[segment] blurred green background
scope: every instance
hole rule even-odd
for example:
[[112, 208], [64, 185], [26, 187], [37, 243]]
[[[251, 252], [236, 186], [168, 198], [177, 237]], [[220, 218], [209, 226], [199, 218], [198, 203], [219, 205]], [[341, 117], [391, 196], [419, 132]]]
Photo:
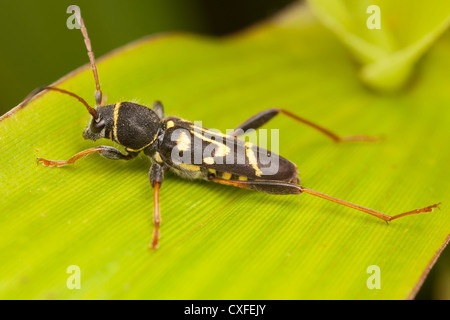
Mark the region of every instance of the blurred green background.
[[[213, 36], [222, 36], [236, 32], [272, 15], [295, 1], [289, 0], [247, 0], [243, 1], [237, 0], [220, 1], [206, 0], [163, 0], [141, 1], [132, 0], [60, 1], [46, 1], [26, 1], [2, 2], [1, 7], [2, 12], [0, 42], [2, 47], [0, 51], [0, 116], [21, 102], [26, 95], [37, 87], [49, 84], [88, 62], [87, 56], [80, 32], [66, 29], [66, 21], [69, 16], [66, 12], [68, 6], [74, 4], [80, 6], [97, 58], [123, 45], [147, 35], [170, 31], [187, 31]], [[416, 299], [441, 299], [450, 295], [450, 277], [448, 269], [450, 262], [450, 253], [448, 247], [443, 253], [424, 284]]]
[[41, 1], [1, 1], [2, 18], [0, 22], [1, 29], [0, 40], [2, 48], [0, 52], [0, 114], [4, 113], [19, 103], [34, 88], [49, 84], [88, 62], [81, 34], [75, 30], [67, 30], [66, 21], [69, 16], [66, 12], [67, 6], [75, 4], [80, 7], [92, 42], [95, 55], [99, 57], [112, 50], [144, 36], [162, 32], [175, 31], [193, 32], [208, 35], [226, 35], [251, 25], [259, 20], [269, 17], [293, 1], [287, 0], [260, 1], [256, 0], [241, 1], [237, 0], [221, 1], [199, 0], [153, 0], [149, 1], [137, 0], [54, 1], [45, 0]]

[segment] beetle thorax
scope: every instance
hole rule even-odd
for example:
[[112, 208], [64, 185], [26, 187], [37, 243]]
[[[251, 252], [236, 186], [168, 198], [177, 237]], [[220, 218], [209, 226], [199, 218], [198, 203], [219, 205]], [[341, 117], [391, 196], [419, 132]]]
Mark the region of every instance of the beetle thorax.
[[112, 140], [131, 150], [139, 151], [149, 146], [156, 141], [161, 125], [161, 120], [154, 111], [147, 107], [133, 103], [127, 102], [115, 104], [113, 112], [113, 121]]

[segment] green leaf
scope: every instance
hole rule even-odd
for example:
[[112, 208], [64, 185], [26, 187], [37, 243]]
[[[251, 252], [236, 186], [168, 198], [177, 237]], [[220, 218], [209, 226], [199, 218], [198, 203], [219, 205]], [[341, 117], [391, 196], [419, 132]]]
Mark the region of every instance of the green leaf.
[[[291, 299], [402, 299], [414, 296], [432, 263], [448, 239], [450, 220], [447, 201], [450, 197], [450, 148], [449, 78], [441, 71], [450, 69], [448, 34], [433, 46], [423, 61], [420, 74], [414, 86], [395, 96], [381, 96], [367, 90], [358, 80], [357, 71], [339, 41], [303, 8], [232, 37], [216, 39], [187, 34], [176, 34], [144, 39], [99, 60], [98, 66], [102, 87], [110, 103], [137, 99], [141, 104], [150, 105], [155, 100], [162, 100], [167, 114], [202, 121], [204, 126], [226, 131], [265, 108], [282, 107], [343, 135], [364, 134], [385, 136], [384, 140], [374, 143], [335, 144], [315, 131], [280, 115], [264, 127], [280, 129], [280, 154], [297, 164], [305, 187], [392, 215], [442, 201], [442, 210], [403, 218], [387, 224], [369, 215], [306, 194], [299, 196], [276, 196], [200, 181], [189, 181], [167, 174], [161, 190], [162, 234], [158, 251], [148, 250], [152, 229], [152, 191], [148, 179], [149, 160], [143, 155], [132, 161], [111, 161], [94, 154], [71, 167], [51, 168], [36, 165], [36, 158], [67, 159], [78, 152], [100, 144], [114, 145], [107, 141], [84, 141], [81, 135], [90, 118], [84, 107], [73, 98], [53, 92], [42, 93], [25, 108], [12, 111], [0, 120], [0, 245], [2, 256], [0, 267], [0, 297], [12, 299]], [[57, 82], [58, 87], [73, 91], [94, 104], [94, 86], [90, 67], [85, 66]], [[367, 289], [368, 267], [377, 265], [381, 272], [381, 289]], [[73, 264], [80, 268], [81, 289], [69, 289], [67, 268]], [[296, 22], [295, 16], [305, 18]]]
[[[372, 88], [382, 91], [394, 91], [404, 86], [412, 76], [416, 63], [432, 44], [450, 25], [450, 2], [438, 0], [425, 1], [399, 1], [379, 0], [375, 1], [363, 0], [308, 0], [320, 20], [337, 34], [342, 41], [348, 46], [362, 64], [360, 72], [361, 79]], [[379, 22], [379, 29], [372, 29], [373, 19]], [[374, 5], [378, 7], [377, 11], [368, 8]]]

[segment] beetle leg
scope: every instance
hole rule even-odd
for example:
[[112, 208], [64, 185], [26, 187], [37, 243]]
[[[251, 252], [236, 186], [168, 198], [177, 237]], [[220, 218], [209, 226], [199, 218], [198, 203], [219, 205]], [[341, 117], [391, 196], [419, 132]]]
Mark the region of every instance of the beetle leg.
[[154, 210], [153, 217], [154, 227], [153, 231], [152, 240], [150, 244], [150, 249], [157, 249], [159, 245], [160, 231], [161, 218], [159, 204], [159, 190], [161, 186], [163, 180], [164, 174], [164, 170], [162, 166], [156, 163], [151, 166], [149, 173], [150, 184], [154, 189]]
[[435, 208], [439, 208], [440, 203], [431, 205], [423, 208], [413, 210], [392, 216], [387, 215], [383, 213], [367, 208], [347, 202], [327, 195], [302, 187], [302, 192], [308, 193], [312, 195], [317, 196], [330, 201], [364, 212], [372, 215], [387, 222], [396, 219], [406, 216], [421, 213], [432, 212]]
[[153, 111], [157, 114], [160, 119], [163, 119], [164, 117], [164, 109], [162, 103], [159, 101], [155, 101], [153, 104]]
[[301, 194], [302, 190], [301, 186], [287, 182], [266, 180], [250, 181], [232, 180], [222, 179], [214, 177], [210, 177], [209, 179], [214, 182], [226, 185], [229, 185], [253, 190], [271, 194]]
[[431, 212], [436, 208], [439, 208], [439, 204], [434, 204], [423, 208], [417, 209], [392, 216], [387, 215], [383, 213], [338, 199], [312, 190], [293, 184], [280, 181], [263, 180], [255, 181], [248, 181], [228, 180], [211, 177], [210, 180], [217, 183], [249, 189], [272, 194], [297, 194], [299, 195], [304, 192], [328, 200], [372, 215], [387, 222], [396, 219], [415, 214]]
[[76, 154], [68, 160], [49, 160], [41, 158], [37, 158], [38, 165], [41, 161], [44, 166], [55, 167], [53, 166], [61, 167], [66, 165], [73, 164], [78, 160], [91, 154], [97, 152], [102, 156], [109, 159], [116, 160], [128, 160], [132, 159], [138, 155], [138, 152], [132, 152], [125, 154], [115, 148], [108, 146], [100, 146], [93, 148], [82, 151]]
[[236, 127], [231, 135], [236, 136], [242, 135], [246, 130], [251, 129], [256, 129], [267, 123], [269, 121], [274, 117], [280, 113], [284, 114], [289, 117], [299, 122], [307, 125], [315, 129], [324, 134], [334, 141], [336, 142], [357, 141], [367, 141], [372, 142], [378, 140], [377, 138], [364, 135], [352, 136], [341, 137], [327, 129], [320, 126], [310, 121], [300, 117], [284, 109], [278, 108], [272, 108], [260, 112], [244, 122], [240, 125]]

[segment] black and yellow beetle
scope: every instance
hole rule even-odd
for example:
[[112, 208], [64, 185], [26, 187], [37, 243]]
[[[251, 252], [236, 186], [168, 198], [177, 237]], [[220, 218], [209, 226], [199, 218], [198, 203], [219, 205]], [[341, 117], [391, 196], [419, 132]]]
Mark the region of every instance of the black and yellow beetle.
[[[42, 87], [32, 92], [22, 105], [27, 104], [39, 91], [52, 90], [72, 96], [84, 104], [92, 117], [82, 136], [93, 141], [104, 138], [109, 139], [124, 147], [126, 154], [111, 146], [100, 146], [80, 152], [68, 160], [49, 160], [38, 157], [37, 162], [47, 166], [64, 166], [73, 163], [79, 159], [93, 153], [98, 153], [106, 158], [114, 160], [129, 160], [134, 158], [141, 152], [150, 157], [152, 163], [149, 173], [150, 184], [154, 189], [154, 229], [150, 247], [157, 249], [159, 242], [161, 217], [159, 207], [159, 192], [165, 171], [171, 170], [182, 177], [192, 179], [204, 179], [212, 182], [255, 190], [266, 193], [279, 195], [308, 193], [370, 214], [385, 221], [389, 221], [409, 215], [432, 211], [438, 204], [392, 216], [385, 214], [328, 196], [301, 186], [296, 165], [283, 157], [238, 138], [239, 134], [250, 129], [257, 129], [281, 112], [297, 121], [312, 127], [323, 133], [336, 142], [353, 141], [374, 141], [375, 139], [365, 136], [341, 137], [323, 128], [284, 109], [274, 108], [260, 112], [237, 127], [231, 134], [225, 135], [177, 117], [165, 117], [161, 102], [155, 102], [152, 109], [132, 102], [122, 102], [106, 106], [103, 102], [94, 56], [83, 20], [78, 12], [77, 16], [83, 34], [96, 84], [96, 108], [92, 108], [85, 100], [72, 92], [56, 87]], [[274, 171], [267, 161], [261, 161], [265, 156], [277, 163]], [[194, 158], [200, 154], [200, 159]]]

